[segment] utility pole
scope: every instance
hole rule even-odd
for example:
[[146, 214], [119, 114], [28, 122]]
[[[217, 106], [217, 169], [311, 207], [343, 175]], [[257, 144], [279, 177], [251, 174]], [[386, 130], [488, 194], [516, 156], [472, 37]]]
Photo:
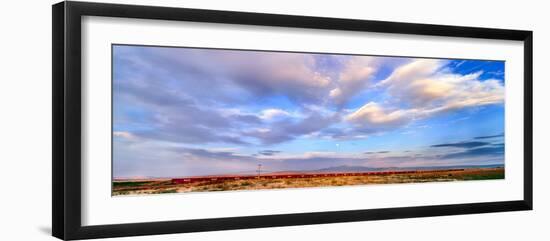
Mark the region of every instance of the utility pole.
[[263, 165], [259, 164], [258, 163], [257, 176], [258, 174], [257, 178], [260, 178], [261, 172], [261, 166]]

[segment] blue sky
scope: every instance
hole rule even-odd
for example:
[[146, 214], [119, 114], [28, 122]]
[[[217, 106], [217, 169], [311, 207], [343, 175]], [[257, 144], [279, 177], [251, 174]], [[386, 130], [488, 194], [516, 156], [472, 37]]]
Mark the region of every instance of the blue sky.
[[504, 62], [500, 61], [436, 59], [228, 50], [113, 45], [113, 172], [115, 178], [150, 177], [169, 177], [237, 173], [252, 173], [260, 163], [266, 171], [311, 170], [337, 166], [400, 167], [504, 164]]

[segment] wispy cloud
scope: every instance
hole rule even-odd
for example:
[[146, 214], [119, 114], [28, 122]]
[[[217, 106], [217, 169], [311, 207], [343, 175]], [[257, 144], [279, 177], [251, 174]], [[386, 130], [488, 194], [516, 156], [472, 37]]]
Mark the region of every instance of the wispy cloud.
[[281, 151], [271, 150], [261, 150], [263, 151], [259, 151], [258, 154], [266, 156], [271, 156], [275, 155], [279, 153], [281, 153]]
[[482, 136], [473, 137], [475, 138], [473, 139], [491, 139], [495, 138], [504, 137], [504, 134], [500, 134], [496, 135]]
[[260, 118], [263, 119], [268, 120], [272, 120], [281, 117], [286, 117], [292, 115], [289, 113], [281, 109], [274, 108], [270, 108], [268, 109], [262, 110], [261, 113]]
[[461, 109], [503, 103], [504, 99], [504, 86], [497, 80], [479, 80], [481, 72], [472, 73], [464, 75], [452, 73], [446, 66], [449, 61], [428, 59], [414, 60], [395, 69], [390, 76], [376, 85], [379, 88], [385, 88], [388, 94], [392, 97], [388, 103], [384, 105], [372, 101], [365, 104], [350, 114], [345, 119], [356, 124], [368, 126], [371, 133], [379, 128], [381, 132], [388, 128], [395, 128], [406, 125], [412, 120], [424, 119], [439, 114]]
[[452, 143], [448, 143], [433, 145], [430, 147], [453, 147], [468, 148], [479, 147], [487, 145], [491, 143], [484, 142], [480, 142], [474, 141], [472, 142], [466, 142]]
[[492, 156], [496, 155], [501, 157], [504, 153], [504, 146], [491, 146], [489, 147], [485, 147], [469, 149], [466, 150], [461, 152], [451, 153], [441, 156], [441, 158], [446, 159], [464, 158], [481, 156], [485, 156], [487, 155]]
[[355, 124], [362, 129], [366, 128], [374, 132], [380, 129], [393, 128], [401, 126], [407, 123], [411, 120], [410, 110], [397, 110], [389, 111], [385, 110], [378, 104], [373, 102], [369, 102], [357, 110], [346, 116], [344, 119]]
[[343, 105], [351, 98], [367, 86], [370, 82], [378, 68], [381, 59], [379, 58], [363, 56], [356, 56], [347, 61], [344, 67], [338, 76], [338, 80], [334, 82], [336, 87], [329, 91], [329, 96], [339, 105]]

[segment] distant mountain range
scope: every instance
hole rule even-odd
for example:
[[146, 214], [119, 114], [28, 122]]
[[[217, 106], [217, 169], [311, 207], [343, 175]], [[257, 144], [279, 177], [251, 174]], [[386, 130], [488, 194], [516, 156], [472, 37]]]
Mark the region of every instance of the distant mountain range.
[[505, 165], [499, 164], [493, 164], [491, 165], [465, 165], [443, 166], [433, 166], [411, 167], [386, 167], [380, 168], [361, 166], [350, 166], [344, 165], [325, 168], [309, 171], [304, 172], [369, 172], [376, 171], [399, 170], [427, 170], [450, 169], [456, 169], [479, 168], [491, 168], [502, 167]]
[[313, 170], [313, 172], [361, 172], [376, 171], [393, 170], [398, 168], [396, 167], [391, 167], [379, 168], [360, 166], [354, 166], [340, 165], [342, 166], [337, 166]]

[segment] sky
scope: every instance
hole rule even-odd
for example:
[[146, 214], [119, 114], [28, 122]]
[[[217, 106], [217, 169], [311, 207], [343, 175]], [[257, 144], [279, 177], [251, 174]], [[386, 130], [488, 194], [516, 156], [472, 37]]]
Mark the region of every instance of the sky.
[[445, 59], [256, 51], [165, 47], [113, 45], [113, 178], [174, 177], [226, 174], [252, 174], [260, 163], [264, 172], [289, 171], [308, 171], [340, 166], [385, 167], [415, 167], [504, 164], [504, 129], [505, 73], [503, 61]]

